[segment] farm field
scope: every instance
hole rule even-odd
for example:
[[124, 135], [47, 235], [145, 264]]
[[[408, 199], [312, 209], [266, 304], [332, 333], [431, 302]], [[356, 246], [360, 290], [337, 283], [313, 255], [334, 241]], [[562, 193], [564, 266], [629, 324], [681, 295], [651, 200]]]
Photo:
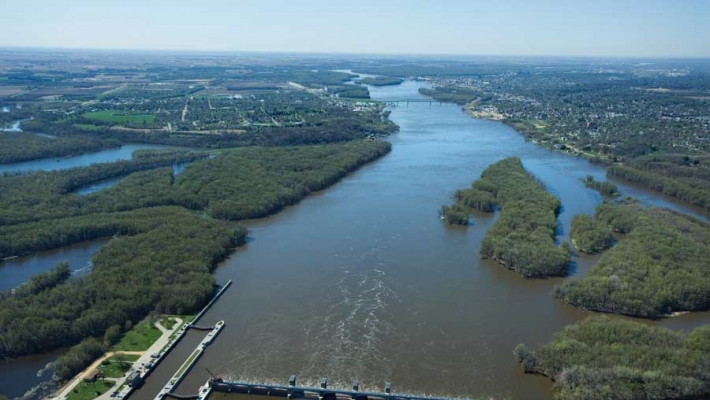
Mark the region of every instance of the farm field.
[[83, 116], [87, 118], [103, 122], [125, 123], [142, 124], [144, 123], [151, 124], [155, 121], [155, 115], [151, 114], [137, 114], [113, 111], [114, 110], [100, 110], [102, 111], [97, 111], [85, 113]]

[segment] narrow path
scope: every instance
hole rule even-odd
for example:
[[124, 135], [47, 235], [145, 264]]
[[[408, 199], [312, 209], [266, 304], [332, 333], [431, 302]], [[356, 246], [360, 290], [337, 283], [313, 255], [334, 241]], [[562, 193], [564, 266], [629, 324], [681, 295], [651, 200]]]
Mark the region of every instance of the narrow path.
[[141, 356], [133, 364], [133, 366], [120, 378], [105, 378], [106, 380], [115, 382], [112, 388], [102, 395], [96, 398], [102, 400], [111, 400], [110, 394], [116, 390], [123, 384], [130, 373], [137, 370], [141, 370], [143, 365], [151, 362], [152, 358], [152, 354], [157, 353], [168, 343], [171, 335], [183, 325], [183, 320], [179, 318], [175, 317], [176, 322], [171, 330], [162, 326], [159, 321], [153, 325], [162, 332], [162, 336], [155, 341], [146, 351], [112, 351], [106, 353], [77, 375], [63, 387], [55, 397], [64, 400], [72, 391], [88, 374], [99, 366], [106, 359], [119, 354]]
[[184, 107], [182, 112], [181, 121], [184, 122], [185, 122], [186, 117], [188, 110], [188, 106], [189, 100], [192, 98], [188, 98], [190, 99], [187, 99]]

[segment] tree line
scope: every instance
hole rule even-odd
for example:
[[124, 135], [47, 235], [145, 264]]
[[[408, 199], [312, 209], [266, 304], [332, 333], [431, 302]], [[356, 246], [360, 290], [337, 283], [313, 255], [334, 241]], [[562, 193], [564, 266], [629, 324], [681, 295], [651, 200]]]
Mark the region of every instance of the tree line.
[[381, 86], [398, 85], [402, 83], [403, 79], [395, 77], [379, 76], [374, 77], [367, 77], [357, 81], [362, 84], [376, 86]]
[[[93, 271], [87, 276], [66, 281], [43, 279], [53, 284], [37, 285], [30, 281], [31, 290], [25, 290], [26, 285], [19, 287], [17, 293], [3, 292], [0, 296], [0, 357], [16, 357], [22, 355], [40, 353], [75, 344], [87, 338], [103, 336], [109, 327], [115, 325], [123, 326], [128, 321], [138, 321], [154, 310], [164, 313], [188, 313], [196, 311], [209, 300], [213, 291], [212, 267], [229, 253], [230, 249], [244, 241], [247, 230], [235, 224], [202, 217], [181, 207], [162, 207], [137, 210], [120, 215], [80, 217], [32, 223], [34, 230], [26, 231], [18, 229], [31, 242], [35, 239], [34, 234], [42, 235], [47, 240], [65, 241], [54, 245], [69, 244], [72, 240], [79, 241], [95, 236], [118, 235], [92, 257]], [[105, 225], [96, 231], [94, 226], [111, 217], [122, 219], [118, 223]]]
[[132, 160], [127, 160], [104, 163], [96, 163], [88, 166], [54, 171], [41, 171], [0, 175], [0, 225], [7, 225], [49, 218], [57, 218], [106, 211], [92, 206], [91, 201], [72, 193], [85, 185], [106, 179], [123, 176], [138, 171], [152, 169], [177, 163], [185, 163], [208, 157], [208, 153], [177, 150], [141, 150], [134, 152]]
[[[472, 191], [460, 195], [483, 211], [491, 211], [496, 204], [501, 210], [499, 219], [487, 232], [482, 242], [481, 255], [495, 259], [508, 268], [527, 278], [566, 275], [570, 259], [570, 249], [564, 244], [559, 247], [555, 246], [556, 217], [560, 210], [561, 205], [558, 199], [548, 193], [538, 181], [524, 169], [519, 158], [511, 157], [493, 164], [483, 171], [481, 178], [472, 184]], [[489, 196], [479, 192], [488, 192]]]
[[[707, 278], [710, 273], [710, 226], [683, 215], [661, 208], [645, 208], [629, 201], [619, 204], [603, 204], [597, 208], [593, 222], [586, 222], [601, 230], [601, 226], [608, 227], [621, 234], [617, 243], [603, 254], [586, 276], [579, 280], [569, 280], [556, 288], [555, 295], [572, 305], [593, 310], [650, 318], [659, 318], [677, 311], [694, 311], [710, 309], [710, 282]], [[579, 218], [574, 235], [580, 235]]]
[[458, 203], [454, 203], [453, 205], [449, 206], [442, 206], [441, 215], [448, 224], [464, 225], [468, 225], [469, 221], [469, 214], [468, 209], [464, 206]]
[[111, 148], [115, 148], [120, 146], [120, 142], [114, 139], [106, 138], [98, 138], [76, 135], [61, 137], [46, 137], [36, 134], [24, 132], [20, 133], [16, 133], [0, 132], [0, 164], [14, 163], [24, 161], [44, 158], [63, 157], [81, 154]]
[[570, 236], [573, 244], [576, 249], [585, 253], [595, 253], [604, 251], [613, 245], [615, 239], [611, 230], [608, 226], [592, 217], [585, 215], [577, 215], [572, 218]]
[[710, 187], [706, 181], [701, 185], [697, 184], [702, 181], [696, 178], [691, 179], [692, 184], [678, 177], [667, 177], [657, 172], [646, 171], [638, 168], [639, 164], [635, 164], [635, 167], [616, 164], [608, 167], [607, 172], [608, 175], [642, 185], [646, 187], [665, 194], [669, 196], [674, 197], [698, 207], [710, 210]]
[[420, 88], [419, 91], [423, 95], [431, 97], [438, 101], [445, 102], [456, 103], [454, 104], [464, 105], [480, 98], [489, 98], [489, 95], [484, 95], [484, 93], [474, 89], [459, 87], [437, 87], [433, 89], [425, 88]]
[[[469, 221], [469, 209], [474, 209], [483, 212], [494, 212], [496, 205], [496, 201], [495, 197], [491, 192], [474, 188], [458, 190], [454, 194], [455, 203], [450, 206], [442, 206], [441, 214], [445, 221], [449, 224], [468, 225]], [[484, 185], [485, 183], [478, 181], [477, 186]], [[495, 190], [489, 187], [488, 190]]]
[[620, 195], [617, 185], [611, 182], [605, 181], [599, 181], [595, 180], [593, 176], [587, 175], [582, 181], [586, 187], [590, 188], [597, 191], [604, 196], [609, 197], [614, 197]]

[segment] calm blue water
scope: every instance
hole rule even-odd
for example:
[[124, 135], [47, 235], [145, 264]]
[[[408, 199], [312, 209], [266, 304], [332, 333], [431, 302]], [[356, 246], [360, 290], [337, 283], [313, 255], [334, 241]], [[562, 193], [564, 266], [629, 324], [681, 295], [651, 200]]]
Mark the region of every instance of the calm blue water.
[[46, 271], [52, 268], [61, 262], [68, 261], [70, 265], [73, 276], [81, 276], [91, 272], [91, 268], [89, 263], [93, 254], [102, 246], [108, 242], [110, 238], [104, 238], [68, 246], [63, 248], [41, 252], [30, 255], [0, 261], [0, 290], [6, 290], [14, 288], [26, 282], [33, 276]]
[[118, 148], [104, 150], [72, 157], [43, 159], [11, 164], [0, 164], [0, 174], [8, 172], [49, 171], [85, 166], [95, 163], [116, 161], [121, 160], [131, 160], [133, 151], [140, 150], [179, 149], [188, 149], [190, 148], [163, 145], [145, 144], [126, 144]]
[[[125, 178], [125, 176], [121, 176], [100, 181], [92, 183], [88, 185], [77, 190], [76, 193], [77, 195], [84, 196], [113, 186]], [[183, 172], [189, 163], [177, 163], [172, 165], [173, 175], [176, 176]]]

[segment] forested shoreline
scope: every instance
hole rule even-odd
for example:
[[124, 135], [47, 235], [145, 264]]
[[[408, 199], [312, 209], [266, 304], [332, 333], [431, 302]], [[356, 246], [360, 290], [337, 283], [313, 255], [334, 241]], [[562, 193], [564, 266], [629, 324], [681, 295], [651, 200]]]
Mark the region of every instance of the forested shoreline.
[[456, 190], [454, 197], [455, 202], [450, 206], [442, 206], [441, 215], [448, 224], [468, 225], [469, 221], [469, 209], [473, 209], [481, 212], [485, 212], [489, 213], [495, 211], [497, 205], [495, 195], [491, 192], [495, 189], [491, 187], [486, 189], [484, 184], [479, 181], [473, 183], [474, 188]]
[[[425, 88], [420, 88], [419, 92], [423, 95], [431, 97], [437, 101], [454, 103], [460, 105], [464, 105], [481, 98], [483, 95], [480, 91], [459, 87], [455, 88], [443, 87], [438, 87], [433, 89]], [[487, 99], [490, 96], [486, 96]]]
[[0, 176], [0, 225], [9, 225], [45, 219], [57, 218], [109, 211], [92, 206], [93, 200], [74, 194], [76, 190], [86, 185], [106, 179], [128, 175], [135, 172], [153, 169], [178, 163], [187, 163], [209, 157], [208, 153], [179, 150], [141, 150], [133, 153], [133, 158], [129, 160], [100, 163], [64, 170], [8, 174]]
[[46, 158], [73, 156], [89, 152], [93, 152], [106, 149], [120, 147], [121, 143], [117, 140], [109, 138], [96, 138], [78, 135], [51, 138], [32, 133], [12, 133], [0, 132], [0, 164], [16, 163], [31, 160]]
[[469, 222], [469, 216], [468, 209], [464, 206], [458, 202], [448, 206], [442, 206], [441, 215], [446, 222], [451, 225], [451, 224], [467, 226]]
[[84, 168], [0, 177], [0, 203], [7, 205], [0, 233], [0, 258], [55, 248], [100, 237], [115, 236], [92, 257], [93, 273], [78, 279], [45, 279], [49, 284], [34, 284], [38, 289], [19, 296], [4, 291], [0, 296], [0, 357], [12, 357], [43, 352], [75, 344], [89, 337], [101, 337], [110, 326], [123, 326], [128, 321], [136, 322], [152, 311], [181, 314], [197, 310], [211, 297], [213, 288], [212, 268], [246, 238], [246, 229], [231, 221], [264, 216], [296, 202], [314, 191], [322, 190], [364, 164], [388, 153], [391, 146], [387, 142], [365, 140], [338, 144], [311, 146], [231, 149], [222, 151], [214, 159], [198, 153], [189, 155], [197, 158], [176, 178], [170, 168], [160, 168], [160, 164], [182, 153], [147, 153], [135, 157], [152, 163], [153, 168], [131, 173], [114, 187], [85, 196], [77, 196], [68, 189], [98, 176], [134, 168], [135, 161], [102, 164]]
[[367, 77], [362, 79], [357, 82], [362, 84], [376, 86], [381, 86], [398, 85], [402, 83], [403, 79], [395, 77], [378, 76], [376, 77]]
[[[619, 204], [606, 203], [598, 207], [593, 221], [584, 222], [593, 230], [604, 236], [602, 250], [606, 247], [608, 236], [603, 227], [608, 227], [622, 235], [612, 249], [606, 251], [585, 277], [567, 281], [556, 288], [556, 296], [572, 305], [592, 310], [649, 318], [659, 318], [678, 311], [697, 311], [710, 309], [710, 282], [707, 278], [710, 273], [710, 226], [683, 215], [661, 208], [645, 208], [633, 202]], [[574, 227], [573, 237], [579, 238], [579, 221]], [[596, 233], [592, 233], [591, 242], [596, 243]]]
[[92, 258], [93, 272], [86, 276], [54, 285], [45, 285], [39, 290], [26, 291], [22, 289], [14, 294], [7, 292], [0, 293], [0, 321], [2, 342], [0, 357], [16, 357], [22, 355], [40, 353], [75, 344], [86, 338], [102, 336], [111, 325], [123, 326], [128, 320], [136, 322], [155, 309], [161, 312], [188, 313], [200, 308], [211, 296], [213, 280], [210, 273], [214, 265], [228, 254], [229, 250], [244, 241], [246, 230], [238, 225], [205, 218], [179, 207], [162, 207], [128, 212], [120, 216], [121, 223], [100, 227], [102, 216], [95, 216], [95, 221], [85, 216], [84, 232], [71, 234], [70, 221], [58, 220], [52, 230], [44, 229], [26, 232], [33, 234], [42, 233], [46, 239], [67, 237], [68, 242], [57, 245], [64, 245], [89, 239], [93, 236], [120, 235], [99, 250]]
[[[148, 206], [177, 205], [196, 210], [206, 210], [212, 217], [231, 220], [262, 217], [296, 202], [311, 192], [323, 189], [363, 164], [382, 156], [390, 151], [390, 143], [378, 141], [355, 141], [350, 143], [315, 146], [261, 148], [243, 148], [224, 150], [215, 158], [207, 159], [207, 154], [168, 150], [136, 152], [133, 161], [120, 161], [58, 171], [32, 173], [0, 177], [0, 222], [5, 225], [12, 225], [26, 222], [135, 209]], [[135, 171], [144, 171], [127, 176], [113, 187], [85, 196], [79, 196], [71, 192], [85, 184]], [[178, 177], [173, 176], [171, 168], [161, 169], [157, 167], [194, 160]]]
[[710, 394], [710, 324], [696, 328], [689, 332], [678, 332], [663, 328], [653, 327], [637, 322], [605, 316], [596, 316], [568, 326], [554, 335], [550, 342], [531, 350], [520, 344], [513, 353], [526, 372], [542, 374], [555, 381], [556, 397], [560, 399], [577, 400], [667, 399], [688, 400], [707, 398]]
[[585, 185], [587, 187], [597, 191], [602, 195], [608, 197], [612, 197], [619, 196], [619, 193], [617, 185], [611, 182], [605, 181], [599, 181], [595, 180], [593, 176], [589, 175], [584, 179], [581, 180]]
[[556, 217], [561, 207], [559, 200], [550, 194], [523, 168], [521, 160], [515, 156], [490, 165], [481, 175], [481, 179], [473, 182], [471, 189], [457, 194], [465, 204], [470, 204], [482, 211], [492, 211], [494, 204], [501, 208], [499, 220], [487, 231], [482, 243], [481, 254], [497, 261], [526, 278], [534, 278], [566, 275], [570, 258], [570, 250], [564, 245], [559, 247], [555, 246]]
[[710, 210], [710, 177], [706, 181], [696, 177], [692, 177], [687, 180], [683, 180], [678, 177], [667, 177], [657, 172], [652, 172], [644, 170], [634, 166], [616, 164], [608, 167], [607, 174], [610, 176], [621, 179], [644, 186], [672, 197], [677, 198], [688, 203], [706, 210]]

